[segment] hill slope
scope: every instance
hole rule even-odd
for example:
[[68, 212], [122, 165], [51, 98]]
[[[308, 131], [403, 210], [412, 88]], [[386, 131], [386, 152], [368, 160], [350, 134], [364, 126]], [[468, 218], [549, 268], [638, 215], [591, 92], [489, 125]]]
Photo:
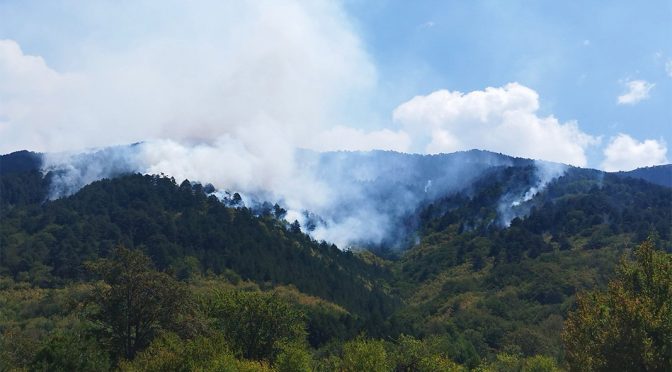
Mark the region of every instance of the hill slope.
[[474, 190], [469, 194], [456, 194], [432, 203], [419, 213], [421, 223], [420, 243], [403, 254], [397, 267], [397, 284], [407, 305], [396, 314], [394, 323], [404, 325], [402, 332], [427, 336], [449, 332], [464, 335], [482, 356], [505, 350], [526, 355], [547, 354], [562, 360], [560, 333], [564, 316], [574, 303], [576, 291], [604, 287], [620, 257], [653, 233], [660, 249], [672, 252], [672, 190], [640, 180], [625, 178], [590, 170], [572, 169], [519, 207], [529, 208], [527, 218], [514, 218], [508, 227], [500, 228], [495, 224], [504, 194], [526, 184], [533, 170], [528, 167], [494, 169], [475, 182]]
[[615, 172], [616, 175], [626, 177], [642, 179], [652, 183], [668, 187], [672, 187], [672, 164], [666, 164], [666, 165], [638, 168], [634, 170], [625, 172]]
[[12, 208], [4, 214], [0, 226], [0, 271], [15, 278], [29, 277], [38, 284], [46, 285], [68, 279], [83, 279], [87, 277], [81, 266], [84, 261], [106, 256], [113, 247], [119, 244], [145, 251], [160, 269], [184, 270], [195, 258], [197, 265], [193, 270], [218, 274], [232, 271], [243, 278], [263, 283], [292, 284], [304, 292], [331, 300], [358, 314], [388, 314], [392, 301], [375, 282], [385, 275], [384, 269], [367, 264], [351, 252], [344, 252], [327, 243], [319, 243], [271, 215], [256, 216], [247, 208], [228, 208], [213, 196], [208, 197], [200, 185], [185, 181], [179, 186], [172, 179], [156, 176], [130, 175], [114, 179], [95, 182], [70, 197], [40, 204], [26, 204]]

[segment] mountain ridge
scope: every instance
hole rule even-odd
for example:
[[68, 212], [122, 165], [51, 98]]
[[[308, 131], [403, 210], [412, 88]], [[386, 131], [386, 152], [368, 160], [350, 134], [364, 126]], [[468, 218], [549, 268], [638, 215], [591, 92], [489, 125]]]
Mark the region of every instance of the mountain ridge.
[[[322, 153], [311, 150], [298, 149], [297, 151], [315, 154], [339, 155], [337, 154], [362, 155], [379, 153], [386, 154], [392, 154], [396, 156], [424, 157], [433, 158], [443, 158], [447, 156], [458, 156], [461, 154], [479, 154], [485, 156], [497, 156], [514, 160], [523, 161], [541, 161], [538, 159], [526, 158], [513, 156], [502, 153], [480, 149], [473, 149], [446, 153], [430, 154], [408, 153], [390, 150], [349, 151], [345, 150], [331, 151]], [[24, 172], [34, 170], [40, 170], [45, 153], [35, 152], [28, 150], [19, 150], [5, 154], [0, 154], [0, 174]], [[641, 167], [628, 171], [620, 171], [608, 172], [593, 168], [588, 168], [580, 167], [578, 168], [593, 170], [608, 173], [613, 173], [622, 176], [642, 179], [665, 186], [672, 187], [672, 164], [664, 164], [660, 165], [648, 166]], [[128, 146], [134, 146], [141, 145], [142, 141]], [[662, 179], [655, 182], [656, 176]], [[662, 172], [662, 176], [657, 175]], [[655, 176], [647, 174], [655, 174]]]

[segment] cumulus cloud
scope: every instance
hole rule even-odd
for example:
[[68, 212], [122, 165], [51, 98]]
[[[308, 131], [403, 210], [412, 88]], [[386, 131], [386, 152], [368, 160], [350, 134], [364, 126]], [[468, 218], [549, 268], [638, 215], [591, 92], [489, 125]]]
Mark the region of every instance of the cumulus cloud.
[[662, 140], [658, 140], [648, 139], [640, 142], [626, 134], [621, 133], [611, 139], [609, 143], [604, 150], [605, 159], [602, 163], [602, 168], [606, 171], [628, 171], [639, 167], [657, 165], [668, 163], [666, 143]]
[[665, 64], [665, 70], [668, 76], [672, 78], [672, 58], [670, 59], [668, 59]]
[[562, 123], [552, 116], [541, 117], [537, 113], [539, 106], [539, 96], [534, 90], [517, 83], [510, 83], [504, 86], [466, 93], [456, 91], [440, 90], [424, 96], [417, 96], [397, 107], [393, 113], [394, 120], [402, 125], [405, 130], [412, 134], [415, 141], [413, 145], [428, 153], [450, 152], [478, 148], [524, 157], [560, 162], [578, 166], [585, 166], [587, 162], [585, 151], [589, 146], [597, 143], [598, 139], [581, 131], [576, 122]]
[[67, 93], [81, 87], [81, 78], [72, 74], [60, 74], [49, 67], [42, 57], [25, 55], [19, 45], [11, 40], [0, 40], [0, 151], [17, 150], [21, 148], [44, 148], [40, 145], [48, 145], [64, 124], [63, 118], [58, 118], [62, 107], [66, 102]]
[[[0, 153], [23, 149], [48, 152], [74, 150], [146, 141], [169, 140], [187, 146], [195, 144], [210, 146], [234, 143], [252, 159], [263, 159], [273, 164], [291, 160], [292, 149], [300, 147], [318, 150], [359, 150], [380, 149], [432, 153], [481, 148], [515, 155], [585, 165], [585, 149], [596, 139], [582, 132], [574, 122], [562, 123], [552, 116], [539, 117], [537, 92], [516, 83], [469, 93], [439, 91], [407, 102], [396, 109], [393, 118], [403, 126], [369, 130], [361, 123], [352, 123], [353, 102], [364, 102], [376, 88], [376, 69], [342, 8], [334, 2], [286, 0], [282, 1], [245, 1], [225, 4], [214, 0], [194, 3], [167, 2], [161, 14], [150, 0], [112, 5], [105, 3], [85, 3], [80, 7], [64, 7], [86, 21], [82, 32], [90, 35], [65, 52], [51, 51], [49, 57], [60, 56], [57, 64], [21, 50], [20, 45], [11, 40], [0, 41]], [[119, 34], [118, 27], [130, 21], [135, 25]], [[147, 16], [148, 24], [134, 22]]]
[[[339, 4], [324, 2], [286, 1], [247, 1], [232, 3], [209, 1], [192, 3], [168, 2], [159, 14], [150, 0], [119, 4], [87, 3], [78, 8], [67, 7], [75, 19], [93, 19], [83, 33], [90, 34], [90, 39], [72, 54], [61, 53], [59, 65], [67, 65], [73, 72], [58, 71], [42, 58], [25, 53], [14, 40], [2, 40], [0, 48], [0, 153], [26, 148], [39, 151], [60, 151], [167, 138], [185, 142], [212, 142], [223, 136], [230, 136], [242, 141], [255, 137], [242, 145], [248, 148], [260, 147], [257, 133], [249, 134], [260, 127], [280, 136], [272, 140], [300, 146], [310, 142], [315, 133], [329, 129], [337, 123], [345, 101], [349, 102], [375, 85], [376, 71]], [[137, 24], [122, 33], [118, 33], [118, 26], [129, 22], [129, 17], [142, 17], [144, 13], [151, 22]], [[52, 51], [50, 55], [59, 55], [59, 51]]]
[[654, 83], [650, 83], [644, 80], [632, 80], [625, 83], [627, 89], [622, 95], [618, 96], [617, 100], [618, 104], [624, 104], [633, 105], [639, 103], [640, 101], [648, 99], [650, 91], [655, 85]]

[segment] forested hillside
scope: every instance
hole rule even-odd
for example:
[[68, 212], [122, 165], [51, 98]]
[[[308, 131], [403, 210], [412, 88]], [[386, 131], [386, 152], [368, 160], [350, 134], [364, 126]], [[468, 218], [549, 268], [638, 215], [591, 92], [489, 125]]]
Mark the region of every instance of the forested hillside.
[[[23, 197], [8, 196], [7, 200], [20, 203], [4, 211], [0, 239], [2, 246], [0, 268], [5, 275], [29, 279], [44, 286], [56, 285], [65, 281], [88, 279], [82, 263], [105, 256], [118, 244], [145, 252], [160, 270], [175, 270], [178, 276], [188, 277], [192, 272], [220, 274], [228, 272], [259, 283], [292, 284], [303, 291], [336, 302], [357, 313], [382, 316], [390, 312], [392, 302], [376, 282], [387, 274], [383, 268], [366, 263], [351, 252], [342, 252], [333, 245], [315, 242], [301, 232], [300, 226], [286, 224], [280, 218], [284, 212], [278, 205], [266, 215], [255, 216], [248, 208], [228, 208], [215, 197], [206, 195], [202, 186], [185, 181], [178, 186], [173, 179], [157, 176], [130, 175], [114, 179], [95, 182], [71, 197], [42, 203], [25, 203]], [[20, 189], [36, 195], [42, 191], [41, 184], [36, 181], [31, 192], [29, 184], [23, 184]], [[32, 172], [25, 177], [14, 175], [16, 183], [31, 178]]]
[[[235, 194], [223, 202], [212, 193], [212, 187], [162, 176], [133, 174], [98, 181], [65, 198], [49, 201], [50, 175], [39, 172], [39, 156], [28, 152], [14, 155], [11, 167], [4, 156], [0, 175], [0, 369], [25, 368], [33, 370], [379, 370], [383, 371], [486, 370], [555, 370], [576, 367], [588, 359], [570, 336], [562, 337], [566, 317], [576, 308], [577, 292], [606, 290], [610, 280], [626, 288], [632, 272], [657, 273], [650, 293], [668, 291], [672, 237], [672, 189], [629, 177], [573, 167], [543, 186], [534, 163], [524, 160], [481, 168], [467, 188], [449, 190], [401, 216], [407, 228], [403, 250], [378, 245], [375, 252], [342, 250], [327, 242], [319, 242], [304, 233], [300, 224], [284, 221], [286, 211], [278, 204], [247, 209]], [[667, 309], [671, 296], [654, 295], [654, 307], [630, 290], [631, 312], [619, 315], [614, 322], [624, 322], [640, 313], [649, 315], [640, 332], [627, 342], [664, 343], [670, 312], [650, 313], [655, 306]], [[646, 358], [637, 363], [664, 369], [672, 363], [671, 350], [649, 345]], [[565, 335], [575, 334], [595, 345], [611, 337], [582, 334], [581, 316], [575, 315]], [[616, 293], [606, 292], [590, 300], [607, 304]], [[610, 365], [609, 358], [595, 358], [593, 368]], [[587, 312], [587, 298], [576, 311]], [[369, 190], [382, 180], [369, 180]], [[397, 200], [389, 196], [390, 210]]]
[[399, 285], [408, 305], [396, 314], [397, 323], [407, 326], [406, 333], [429, 335], [451, 331], [464, 335], [482, 356], [504, 350], [529, 356], [537, 354], [552, 355], [561, 360], [564, 354], [560, 337], [564, 318], [573, 305], [577, 291], [605, 287], [622, 255], [636, 247], [650, 236], [654, 237], [658, 249], [671, 252], [672, 193], [670, 189], [634, 179], [625, 179], [588, 170], [573, 169], [531, 200], [529, 217], [513, 219], [509, 228], [501, 229], [494, 224], [502, 190], [511, 190], [529, 175], [530, 169], [508, 168], [493, 172], [482, 179], [471, 196], [461, 195], [451, 196], [429, 206], [421, 213], [422, 229], [420, 244], [402, 255], [398, 265]]
[[672, 187], [672, 164], [668, 164], [664, 165], [639, 168], [631, 171], [623, 172], [617, 172], [614, 174], [624, 177], [637, 178], [645, 180], [652, 183], [668, 187]]

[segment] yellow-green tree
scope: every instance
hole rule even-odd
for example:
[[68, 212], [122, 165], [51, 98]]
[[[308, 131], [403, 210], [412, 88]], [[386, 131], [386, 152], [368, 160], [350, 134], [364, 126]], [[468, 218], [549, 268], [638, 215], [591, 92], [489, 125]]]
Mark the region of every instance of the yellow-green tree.
[[231, 291], [215, 291], [208, 300], [203, 299], [203, 312], [215, 319], [215, 327], [225, 334], [227, 341], [237, 356], [254, 360], [272, 360], [283, 347], [280, 346], [290, 344], [299, 345], [305, 343], [305, 315], [289, 303], [274, 295], [266, 293], [233, 290]]
[[385, 349], [383, 341], [377, 340], [373, 340], [361, 338], [357, 338], [344, 344], [343, 349], [342, 366], [341, 370], [346, 372], [355, 371], [387, 372], [392, 370], [390, 359]]
[[634, 251], [635, 261], [623, 260], [617, 270], [615, 278], [610, 282], [607, 291], [586, 293], [578, 296], [576, 310], [570, 313], [566, 321], [563, 335], [566, 351], [566, 357], [572, 370], [601, 371], [672, 371], [672, 255], [655, 249], [653, 242], [649, 239]]
[[154, 270], [151, 260], [140, 251], [117, 247], [109, 259], [102, 259], [89, 264], [89, 269], [96, 273], [103, 279], [103, 283], [95, 290], [94, 298], [97, 308], [90, 317], [101, 327], [105, 342], [110, 344], [117, 355], [130, 359], [139, 351], [147, 347], [160, 330], [175, 328], [181, 315], [185, 310], [187, 294], [183, 286], [167, 274]]

